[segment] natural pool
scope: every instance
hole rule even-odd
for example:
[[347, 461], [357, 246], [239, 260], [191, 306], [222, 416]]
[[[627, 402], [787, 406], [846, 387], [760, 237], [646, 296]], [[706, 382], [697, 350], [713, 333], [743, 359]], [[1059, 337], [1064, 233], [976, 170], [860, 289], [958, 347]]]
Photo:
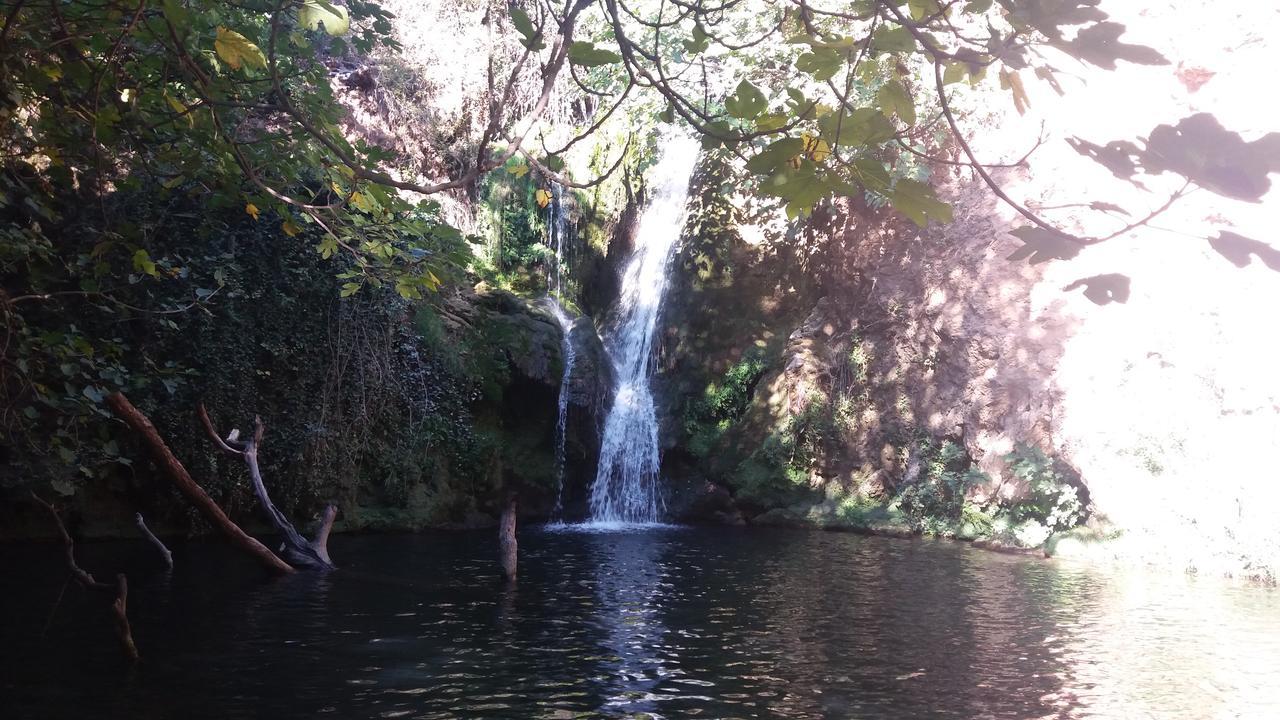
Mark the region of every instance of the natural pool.
[[506, 591], [496, 578], [495, 539], [489, 532], [332, 538], [338, 573], [270, 579], [230, 548], [211, 542], [177, 546], [175, 573], [164, 575], [143, 543], [83, 544], [80, 563], [92, 571], [125, 570], [131, 575], [130, 614], [143, 661], [131, 671], [120, 656], [102, 600], [69, 586], [50, 620], [64, 578], [57, 547], [0, 546], [6, 589], [0, 596], [5, 641], [0, 663], [0, 716], [7, 718], [574, 718], [579, 717], [828, 718], [1280, 718], [1280, 592], [1180, 576], [1109, 572], [981, 551], [960, 544], [874, 538], [819, 532], [668, 528], [625, 532], [521, 531], [520, 584]]

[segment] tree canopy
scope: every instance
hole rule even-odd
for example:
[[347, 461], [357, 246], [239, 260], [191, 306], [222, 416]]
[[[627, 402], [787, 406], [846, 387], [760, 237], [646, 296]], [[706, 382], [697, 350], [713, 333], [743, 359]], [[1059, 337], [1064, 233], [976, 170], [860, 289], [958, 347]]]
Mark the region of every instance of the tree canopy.
[[[394, 153], [345, 133], [332, 79], [336, 59], [397, 50], [391, 13], [367, 0], [8, 0], [0, 17], [0, 61], [6, 80], [0, 103], [4, 166], [0, 176], [0, 266], [5, 349], [0, 386], [4, 427], [30, 426], [50, 413], [59, 419], [28, 437], [59, 437], [43, 451], [74, 467], [83, 420], [101, 414], [107, 390], [140, 382], [181, 383], [183, 368], [137, 352], [137, 338], [86, 331], [79, 307], [109, 318], [145, 318], [160, 325], [234, 291], [232, 239], [246, 228], [308, 238], [322, 258], [334, 258], [339, 293], [347, 297], [368, 286], [389, 288], [408, 300], [421, 298], [467, 268], [470, 250], [462, 232], [444, 221], [436, 196], [471, 189], [489, 172], [510, 172], [581, 189], [600, 183], [620, 166], [625, 149], [596, 177], [570, 177], [564, 157], [640, 95], [659, 121], [683, 127], [752, 177], [756, 194], [800, 219], [830, 197], [857, 196], [892, 207], [919, 225], [950, 220], [951, 210], [927, 181], [935, 164], [967, 166], [1029, 221], [1015, 233], [1027, 244], [1016, 258], [1068, 257], [1097, 238], [1077, 238], [1052, 226], [1004, 192], [966, 141], [952, 100], [987, 75], [995, 75], [1020, 110], [1028, 103], [1024, 83], [1058, 84], [1052, 53], [1108, 69], [1118, 62], [1164, 63], [1158, 52], [1122, 41], [1124, 30], [1091, 0], [631, 0], [535, 0], [492, 6], [486, 20], [509, 42], [488, 58], [489, 87], [472, 156], [434, 179], [406, 170]], [[548, 148], [543, 122], [555, 93], [571, 93], [591, 109], [567, 140]], [[98, 455], [126, 463], [108, 440]], [[149, 381], [130, 373], [145, 366]]]

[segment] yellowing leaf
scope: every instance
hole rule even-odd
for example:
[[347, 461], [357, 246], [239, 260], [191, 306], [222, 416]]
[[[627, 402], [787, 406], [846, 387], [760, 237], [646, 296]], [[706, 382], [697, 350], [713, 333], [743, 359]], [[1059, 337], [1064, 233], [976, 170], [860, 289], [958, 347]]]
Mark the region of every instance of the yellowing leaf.
[[1012, 71], [1001, 69], [999, 75], [1000, 83], [1003, 88], [1011, 90], [1016, 110], [1020, 114], [1024, 114], [1030, 103], [1023, 84], [1017, 71]]
[[187, 106], [175, 98], [165, 93], [164, 98], [171, 108], [185, 118], [189, 126], [194, 126], [194, 119]]
[[244, 36], [220, 25], [216, 30], [215, 49], [219, 57], [229, 66], [233, 69], [239, 70], [243, 66], [262, 69], [266, 67], [266, 59], [261, 50]]
[[535, 199], [540, 208], [546, 208], [553, 198], [553, 196], [551, 192], [545, 189], [538, 189], [535, 194]]
[[348, 200], [350, 204], [357, 209], [366, 212], [372, 212], [374, 207], [370, 200], [366, 196], [359, 192], [353, 192]]
[[154, 261], [153, 262], [145, 249], [137, 249], [132, 258], [132, 262], [134, 269], [147, 274], [153, 277], [158, 277], [157, 267]]
[[803, 133], [802, 138], [804, 145], [805, 156], [817, 163], [822, 163], [831, 155], [831, 149], [827, 142], [817, 137], [811, 136]]
[[523, 178], [529, 171], [529, 166], [524, 163], [519, 163], [519, 164], [509, 167], [508, 170], [511, 174], [517, 178]]
[[302, 230], [291, 221], [285, 221], [281, 227], [282, 231], [287, 235], [291, 237], [298, 235]]
[[255, 221], [258, 220], [260, 211], [253, 203], [247, 203], [245, 207], [245, 212], [252, 217]]

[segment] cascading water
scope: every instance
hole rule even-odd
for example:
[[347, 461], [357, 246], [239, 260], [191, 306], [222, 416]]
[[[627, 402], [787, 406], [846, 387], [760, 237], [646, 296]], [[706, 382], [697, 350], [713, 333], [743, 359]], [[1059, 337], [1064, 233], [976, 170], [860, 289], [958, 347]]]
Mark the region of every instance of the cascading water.
[[548, 208], [548, 248], [554, 252], [554, 260], [547, 265], [547, 295], [559, 299], [564, 292], [563, 277], [563, 269], [565, 264], [570, 230], [570, 222], [563, 210], [563, 188], [555, 182], [551, 186], [552, 199]]
[[565, 456], [567, 423], [570, 385], [576, 353], [571, 336], [574, 321], [555, 299], [548, 297], [548, 304], [562, 331], [562, 353], [564, 362], [558, 398], [558, 410], [555, 439], [556, 500], [551, 515], [552, 522], [559, 520], [562, 512], [563, 490], [565, 471]]
[[664, 507], [658, 484], [659, 460], [658, 426], [650, 384], [654, 336], [667, 280], [668, 263], [683, 225], [689, 181], [700, 148], [691, 138], [667, 137], [661, 158], [651, 175], [652, 200], [643, 213], [636, 232], [636, 247], [624, 275], [619, 300], [619, 323], [607, 346], [617, 384], [613, 403], [605, 422], [599, 464], [590, 497], [591, 522], [596, 523], [657, 523]]
[[547, 305], [561, 329], [563, 366], [558, 402], [558, 410], [555, 439], [556, 500], [551, 515], [552, 522], [559, 520], [562, 512], [567, 422], [570, 385], [576, 354], [571, 335], [574, 320], [564, 309], [558, 298], [563, 292], [563, 273], [570, 226], [562, 205], [562, 188], [557, 184], [552, 184], [553, 200], [549, 207], [548, 230], [548, 246], [555, 251], [554, 264], [548, 266], [548, 290]]

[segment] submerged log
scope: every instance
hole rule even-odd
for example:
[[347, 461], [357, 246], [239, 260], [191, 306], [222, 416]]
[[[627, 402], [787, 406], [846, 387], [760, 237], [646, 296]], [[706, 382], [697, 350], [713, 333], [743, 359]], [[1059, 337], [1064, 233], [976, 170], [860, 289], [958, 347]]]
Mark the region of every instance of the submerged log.
[[169, 449], [150, 420], [120, 392], [109, 395], [106, 402], [115, 415], [122, 420], [143, 439], [157, 465], [164, 471], [187, 500], [200, 511], [213, 526], [236, 546], [248, 553], [267, 569], [277, 573], [290, 573], [295, 569], [254, 538], [246, 533], [228, 517], [222, 509], [191, 477], [187, 470]]
[[126, 657], [132, 662], [139, 660], [139, 653], [132, 636], [127, 614], [127, 600], [128, 590], [127, 579], [124, 574], [117, 574], [115, 585], [98, 581], [89, 573], [78, 566], [75, 558], [74, 543], [54, 506], [32, 492], [31, 496], [33, 500], [47, 509], [54, 521], [64, 546], [67, 566], [73, 578], [86, 589], [107, 592], [115, 592], [115, 597], [111, 605], [116, 633]]
[[333, 504], [328, 504], [323, 511], [319, 526], [310, 545], [325, 562], [332, 564], [327, 548], [327, 541], [337, 514], [337, 506]]
[[168, 570], [173, 570], [173, 560], [172, 553], [165, 545], [150, 529], [146, 524], [144, 519], [141, 513], [135, 513], [135, 524], [146, 539], [155, 547], [162, 557]]
[[515, 497], [509, 498], [502, 514], [499, 526], [499, 559], [504, 578], [510, 583], [515, 583], [517, 576], [518, 546], [516, 536], [516, 524], [517, 502]]
[[284, 514], [273, 503], [263, 481], [258, 462], [257, 453], [265, 433], [265, 427], [259, 417], [254, 418], [254, 434], [248, 441], [239, 441], [239, 431], [233, 429], [225, 440], [219, 436], [202, 403], [197, 409], [199, 418], [207, 434], [218, 448], [231, 455], [241, 457], [246, 463], [254, 492], [268, 519], [280, 534], [283, 541], [279, 551], [287, 562], [296, 567], [323, 570], [335, 569], [327, 550], [327, 539], [337, 509], [331, 505], [327, 507], [315, 540], [309, 541], [302, 536]]

